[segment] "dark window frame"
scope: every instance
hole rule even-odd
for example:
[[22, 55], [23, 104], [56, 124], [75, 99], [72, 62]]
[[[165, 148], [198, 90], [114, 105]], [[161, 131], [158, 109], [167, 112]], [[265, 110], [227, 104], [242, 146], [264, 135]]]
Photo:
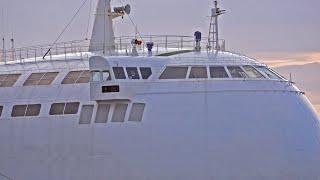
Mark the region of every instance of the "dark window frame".
[[4, 107], [2, 106], [0, 106], [0, 118], [1, 118], [3, 111]]
[[112, 68], [115, 79], [119, 80], [123, 80], [127, 79], [124, 68], [122, 67], [114, 67]]
[[141, 74], [141, 78], [145, 80], [149, 79], [151, 77], [153, 73], [152, 72], [152, 68], [150, 67], [140, 67], [139, 69]]
[[[211, 66], [209, 67], [210, 77], [212, 79], [229, 79], [230, 77], [227, 71], [224, 66]], [[216, 73], [216, 70], [218, 70], [218, 73]]]
[[137, 67], [127, 67], [125, 68], [127, 73], [128, 79], [134, 80], [138, 80], [141, 79], [139, 74], [138, 69]]
[[[11, 117], [15, 118], [22, 117], [38, 117], [40, 114], [42, 105], [40, 104], [26, 104], [24, 105], [14, 105], [12, 109], [11, 116]], [[31, 109], [31, 108], [34, 108], [32, 112]], [[21, 112], [18, 111], [20, 110]]]
[[[55, 116], [72, 115], [77, 115], [79, 113], [80, 103], [81, 102], [64, 102], [60, 103], [55, 103], [51, 104], [50, 110], [49, 113], [50, 116]], [[63, 109], [57, 109], [60, 111], [52, 111], [54, 110], [53, 107], [58, 107], [62, 105], [63, 105]], [[76, 105], [76, 109], [74, 109], [68, 110], [67, 107], [71, 105]]]
[[[159, 79], [164, 80], [178, 80], [187, 79], [187, 76], [189, 68], [188, 66], [166, 66], [162, 73], [161, 74], [159, 78]], [[180, 72], [176, 71], [178, 70], [182, 71]], [[176, 74], [173, 73], [176, 72]]]

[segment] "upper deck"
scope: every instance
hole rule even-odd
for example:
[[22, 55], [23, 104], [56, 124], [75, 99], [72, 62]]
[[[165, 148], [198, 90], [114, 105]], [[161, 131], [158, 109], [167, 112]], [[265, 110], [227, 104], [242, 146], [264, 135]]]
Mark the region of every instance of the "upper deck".
[[[113, 47], [114, 51], [112, 53], [108, 52], [108, 53], [100, 51], [89, 51], [90, 40], [83, 40], [66, 42], [44, 45], [24, 47], [0, 51], [0, 64], [10, 64], [32, 62], [36, 62], [48, 60], [65, 60], [84, 59], [88, 59], [92, 54], [106, 56], [169, 56], [185, 52], [190, 52], [195, 50], [196, 44], [194, 37], [190, 36], [162, 35], [150, 35], [137, 38], [138, 37], [124, 36], [115, 38], [115, 46]], [[203, 38], [200, 45], [202, 49], [209, 52], [214, 52], [207, 44], [208, 38]], [[148, 53], [147, 43], [153, 43], [152, 53]], [[224, 40], [220, 40], [221, 47], [225, 46]], [[136, 39], [137, 43], [133, 43]], [[106, 45], [100, 45], [101, 47]]]

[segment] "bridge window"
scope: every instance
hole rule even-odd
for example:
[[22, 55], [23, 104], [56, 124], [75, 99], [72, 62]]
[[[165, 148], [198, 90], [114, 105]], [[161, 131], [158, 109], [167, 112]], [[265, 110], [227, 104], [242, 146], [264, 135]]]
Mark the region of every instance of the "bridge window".
[[14, 106], [12, 112], [11, 116], [14, 117], [19, 117], [34, 116], [38, 116], [40, 114], [41, 104], [31, 104], [29, 105], [18, 105]]
[[110, 81], [111, 80], [111, 76], [109, 71], [103, 71], [102, 74], [102, 80], [105, 81]]
[[12, 87], [16, 82], [21, 75], [22, 74], [3, 74], [1, 75], [0, 76], [0, 87]]
[[0, 106], [0, 118], [2, 116], [3, 106]]
[[92, 82], [100, 82], [101, 80], [101, 75], [100, 71], [93, 71], [92, 73], [91, 71], [91, 76]]
[[109, 81], [111, 80], [110, 72], [108, 71], [101, 71], [103, 72], [97, 71], [92, 71], [91, 74], [91, 81], [94, 82]]
[[83, 105], [82, 108], [79, 121], [79, 124], [90, 124], [91, 122], [92, 117], [93, 113], [94, 105]]
[[123, 122], [125, 121], [125, 117], [128, 105], [126, 104], [116, 104], [114, 112], [112, 118], [111, 122]]
[[152, 74], [152, 72], [151, 68], [147, 67], [141, 67], [140, 70], [142, 78], [143, 79], [149, 79], [149, 78]]
[[43, 85], [50, 85], [54, 80], [57, 77], [58, 73], [59, 72], [49, 72], [47, 73], [35, 73], [31, 74], [27, 80], [25, 81], [24, 86], [28, 86]]
[[283, 76], [282, 78], [281, 76], [270, 69], [264, 66], [259, 66], [257, 67], [256, 67], [260, 72], [270, 79], [277, 80], [284, 80]]
[[229, 77], [224, 67], [222, 66], [214, 66], [210, 67], [210, 70], [211, 78], [229, 78]]
[[246, 72], [249, 77], [251, 78], [264, 79], [265, 77], [258, 71], [253, 67], [251, 66], [246, 65], [248, 66], [243, 66], [243, 68]]
[[132, 106], [129, 118], [129, 121], [136, 122], [141, 122], [143, 118], [144, 108], [145, 110], [145, 104], [139, 103], [134, 103]]
[[133, 67], [127, 67], [126, 69], [128, 76], [129, 79], [140, 79], [139, 76], [139, 74], [137, 68]]
[[107, 123], [110, 110], [110, 105], [108, 104], [100, 104], [99, 103], [97, 112], [96, 116], [95, 123]]
[[244, 71], [238, 66], [229, 66], [227, 67], [230, 73], [233, 78], [246, 78], [248, 77]]
[[73, 72], [69, 72], [67, 76], [66, 76], [62, 82], [62, 84], [73, 84], [84, 83], [88, 83], [90, 80], [90, 71], [71, 71]]
[[68, 115], [77, 114], [78, 112], [79, 107], [80, 103], [78, 102], [72, 102], [70, 103], [55, 103], [51, 105], [50, 111], [50, 115]]
[[160, 79], [185, 79], [187, 74], [188, 68], [189, 67], [167, 67], [164, 71], [160, 77]]
[[207, 68], [205, 67], [192, 67], [191, 70], [189, 77], [190, 79], [201, 78], [208, 78], [207, 72]]
[[126, 79], [126, 77], [123, 67], [113, 67], [114, 74], [116, 79]]

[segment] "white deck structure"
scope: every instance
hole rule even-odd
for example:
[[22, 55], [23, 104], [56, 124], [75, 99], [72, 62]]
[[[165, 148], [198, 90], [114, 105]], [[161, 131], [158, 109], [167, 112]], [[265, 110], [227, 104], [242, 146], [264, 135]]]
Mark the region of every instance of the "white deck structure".
[[[111, 55], [102, 56], [100, 52], [87, 52], [79, 47], [72, 50], [56, 54], [53, 47], [50, 55], [43, 59], [41, 55], [25, 56], [10, 61], [7, 53], [7, 61], [0, 65], [0, 179], [29, 180], [107, 180], [253, 180], [261, 179], [270, 180], [320, 180], [320, 132], [319, 121], [314, 109], [303, 92], [262, 63], [242, 55], [224, 51], [194, 51], [193, 41], [187, 41], [188, 37], [174, 37], [176, 45], [169, 47], [171, 36], [163, 36], [159, 42], [153, 37], [154, 46], [153, 55], [163, 55], [150, 57], [143, 46], [138, 51], [141, 56], [131, 56], [130, 47], [115, 42]], [[108, 46], [102, 46], [105, 53], [109, 51]]]

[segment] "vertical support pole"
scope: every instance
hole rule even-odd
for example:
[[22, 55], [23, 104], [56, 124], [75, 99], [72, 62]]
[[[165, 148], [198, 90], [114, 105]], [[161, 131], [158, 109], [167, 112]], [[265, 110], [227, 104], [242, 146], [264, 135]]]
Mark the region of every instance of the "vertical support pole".
[[34, 49], [35, 55], [34, 54], [35, 59], [35, 63], [37, 60], [37, 49], [36, 48]]
[[20, 48], [19, 58], [22, 59], [22, 49]]
[[165, 48], [167, 52], [168, 49], [168, 36], [166, 34], [165, 39]]
[[67, 55], [66, 44], [64, 42], [64, 50], [65, 60], [67, 60]]
[[5, 38], [4, 36], [2, 40], [3, 46], [3, 60], [5, 63], [5, 65], [7, 61], [6, 60], [6, 56], [5, 43]]

